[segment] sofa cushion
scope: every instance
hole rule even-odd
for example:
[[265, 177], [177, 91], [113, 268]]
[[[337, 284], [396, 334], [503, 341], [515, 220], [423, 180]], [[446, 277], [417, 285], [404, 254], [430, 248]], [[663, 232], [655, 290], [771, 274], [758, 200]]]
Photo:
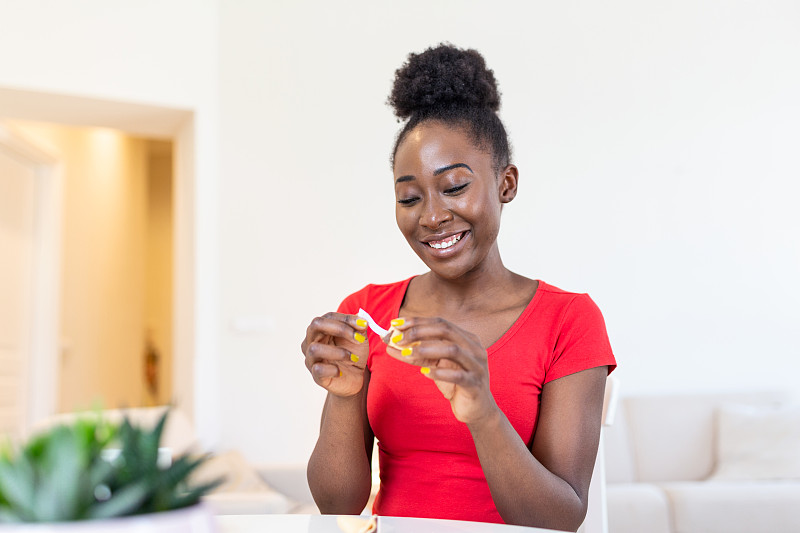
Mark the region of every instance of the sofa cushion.
[[671, 503], [673, 529], [674, 533], [740, 533], [794, 531], [800, 531], [800, 514], [797, 510], [797, 504], [800, 500], [800, 483], [792, 482], [721, 482], [706, 481], [702, 482], [669, 483], [661, 485]]
[[607, 498], [609, 533], [671, 533], [668, 499], [662, 489], [654, 485], [642, 483], [634, 483], [632, 484], [609, 484], [606, 493]]
[[238, 451], [228, 451], [211, 457], [192, 474], [192, 483], [200, 485], [220, 478], [224, 480], [213, 492], [203, 497], [203, 501], [210, 505], [216, 514], [240, 514], [287, 513], [297, 504], [287, 497], [271, 488]]
[[292, 502], [292, 506], [288, 512], [292, 514], [321, 514], [314, 501], [308, 485], [305, 463], [263, 463], [256, 466], [257, 471], [261, 478], [273, 488], [288, 497]]
[[706, 479], [711, 473], [714, 466], [714, 421], [716, 409], [721, 405], [735, 403], [766, 406], [786, 400], [786, 394], [766, 392], [762, 393], [679, 395], [665, 396], [646, 396], [625, 398], [622, 403], [627, 421], [633, 449], [635, 469], [638, 480], [646, 482], [693, 481]]
[[800, 408], [794, 407], [770, 408], [759, 408], [747, 405], [728, 405], [720, 408], [717, 414], [717, 465], [710, 479], [731, 481], [740, 480], [800, 479]]
[[637, 479], [630, 440], [629, 430], [625, 414], [625, 409], [618, 407], [613, 425], [604, 427], [601, 434], [604, 444], [604, 455], [607, 483], [613, 484], [618, 483], [634, 483]]

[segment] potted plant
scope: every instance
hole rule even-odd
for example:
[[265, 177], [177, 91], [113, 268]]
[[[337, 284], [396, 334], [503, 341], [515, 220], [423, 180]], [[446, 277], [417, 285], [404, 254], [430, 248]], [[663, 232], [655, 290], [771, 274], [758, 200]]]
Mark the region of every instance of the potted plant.
[[[152, 429], [135, 426], [126, 418], [116, 426], [97, 417], [78, 419], [71, 424], [55, 426], [33, 437], [26, 443], [15, 448], [7, 444], [0, 452], [0, 523], [4, 531], [106, 531], [113, 527], [114, 531], [137, 530], [203, 533], [215, 531], [212, 515], [199, 502], [201, 496], [218, 484], [220, 480], [193, 487], [189, 476], [206, 458], [183, 454], [166, 465], [159, 461], [159, 444], [168, 414], [167, 410]], [[32, 521], [48, 523], [31, 525]]]

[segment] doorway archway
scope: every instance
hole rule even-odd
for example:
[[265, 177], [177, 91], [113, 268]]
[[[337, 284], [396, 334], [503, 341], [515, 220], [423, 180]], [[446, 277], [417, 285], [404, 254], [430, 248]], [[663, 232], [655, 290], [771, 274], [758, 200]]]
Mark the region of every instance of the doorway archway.
[[[195, 243], [195, 188], [194, 165], [195, 127], [194, 113], [190, 110], [123, 102], [116, 102], [85, 97], [0, 88], [0, 119], [35, 121], [77, 126], [90, 126], [111, 128], [135, 135], [172, 141], [174, 148], [174, 202], [173, 209], [175, 218], [173, 288], [174, 312], [173, 362], [174, 366], [172, 387], [174, 395], [180, 406], [191, 418], [195, 419]], [[42, 358], [31, 369], [31, 389], [37, 399], [28, 405], [28, 418], [32, 421], [54, 414], [56, 407], [54, 385], [58, 348], [57, 322], [49, 327], [52, 335], [34, 336], [42, 342]], [[56, 205], [60, 200], [57, 175], [58, 165], [53, 164], [53, 194], [57, 196], [52, 207], [43, 210], [50, 218], [49, 225], [54, 227], [56, 236], [60, 230], [60, 212]], [[51, 285], [41, 291], [41, 306], [58, 309], [58, 267], [54, 266], [56, 273]], [[57, 265], [58, 247], [51, 242], [48, 247], [52, 260], [47, 263]]]

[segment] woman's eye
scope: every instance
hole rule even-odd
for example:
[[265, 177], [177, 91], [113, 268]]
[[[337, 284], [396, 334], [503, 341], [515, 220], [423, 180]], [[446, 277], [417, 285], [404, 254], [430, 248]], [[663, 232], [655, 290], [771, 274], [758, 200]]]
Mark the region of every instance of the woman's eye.
[[397, 202], [402, 205], [410, 205], [417, 201], [418, 198], [414, 197], [410, 197], [412, 198], [408, 198], [398, 199]]
[[446, 189], [444, 192], [446, 194], [454, 194], [459, 192], [466, 188], [469, 184], [470, 183], [467, 183], [460, 185]]

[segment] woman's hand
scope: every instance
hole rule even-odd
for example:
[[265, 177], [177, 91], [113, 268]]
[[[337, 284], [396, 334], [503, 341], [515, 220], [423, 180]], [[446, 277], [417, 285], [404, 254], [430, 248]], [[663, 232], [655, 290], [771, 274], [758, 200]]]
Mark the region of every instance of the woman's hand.
[[308, 328], [301, 346], [302, 351], [305, 356], [305, 363], [315, 382], [332, 394], [341, 397], [353, 397], [362, 390], [364, 382], [364, 370], [369, 353], [366, 330], [367, 322], [357, 316], [338, 313], [328, 313], [320, 317], [314, 318]]
[[393, 320], [387, 353], [404, 362], [421, 367], [421, 373], [434, 381], [444, 397], [450, 401], [453, 413], [459, 421], [469, 424], [481, 421], [499, 412], [490, 389], [487, 353], [476, 336], [441, 318], [401, 318]]

